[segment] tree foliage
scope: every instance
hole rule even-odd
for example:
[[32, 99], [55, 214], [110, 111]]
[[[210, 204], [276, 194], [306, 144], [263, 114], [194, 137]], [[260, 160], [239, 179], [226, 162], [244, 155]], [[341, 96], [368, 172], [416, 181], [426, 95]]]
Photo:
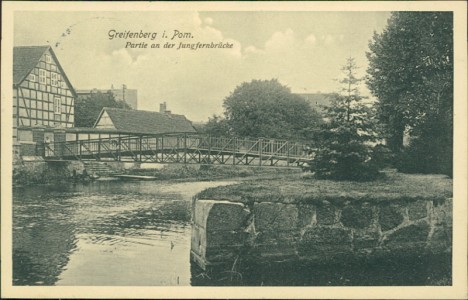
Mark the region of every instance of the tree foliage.
[[80, 97], [76, 100], [75, 107], [75, 127], [92, 127], [96, 121], [103, 107], [111, 107], [115, 108], [132, 109], [126, 102], [122, 101], [116, 101], [112, 93], [103, 93], [99, 92], [93, 93], [86, 97]]
[[327, 116], [328, 121], [321, 126], [320, 135], [320, 142], [318, 150], [312, 164], [312, 168], [317, 178], [328, 178], [338, 180], [371, 180], [377, 177], [379, 166], [375, 157], [371, 142], [375, 141], [377, 137], [377, 133], [375, 129], [375, 120], [372, 106], [363, 103], [364, 98], [359, 94], [359, 85], [362, 79], [355, 76], [357, 67], [353, 58], [349, 58], [342, 69], [344, 77], [340, 82], [343, 89], [332, 100], [331, 106], [326, 108]]
[[[394, 12], [389, 20], [387, 28], [380, 34], [375, 34], [369, 46], [370, 50], [367, 54], [369, 61], [367, 85], [379, 101], [378, 108], [379, 119], [385, 124], [389, 137], [389, 148], [398, 153], [403, 147], [403, 133], [407, 130], [413, 137], [410, 146], [405, 151], [416, 152], [410, 155], [406, 153], [402, 157], [419, 156], [418, 160], [424, 160], [423, 165], [436, 164], [433, 168], [419, 168], [415, 166], [414, 172], [420, 171], [443, 172], [451, 168], [451, 159], [442, 160], [450, 165], [437, 165], [440, 160], [432, 161], [433, 157], [451, 155], [453, 147], [453, 79], [453, 17], [451, 12]], [[431, 139], [435, 144], [443, 140], [443, 144], [435, 145], [430, 153], [421, 150], [430, 145]]]
[[226, 120], [222, 116], [214, 115], [213, 115], [204, 126], [204, 133], [209, 134], [213, 136], [226, 136], [230, 134], [229, 132], [229, 128]]
[[292, 94], [289, 88], [280, 84], [275, 78], [271, 80], [254, 80], [250, 82], [245, 82], [235, 88], [235, 89], [229, 96], [224, 99], [225, 119], [229, 132], [234, 135], [252, 137], [262, 137], [284, 139], [311, 139], [316, 129], [322, 121], [321, 117], [303, 98], [298, 95]]

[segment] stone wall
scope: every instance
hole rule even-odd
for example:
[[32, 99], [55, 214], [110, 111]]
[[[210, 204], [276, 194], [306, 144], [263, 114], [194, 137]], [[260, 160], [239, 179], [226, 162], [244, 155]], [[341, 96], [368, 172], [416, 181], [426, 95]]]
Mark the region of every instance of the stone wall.
[[293, 261], [307, 261], [313, 263], [339, 262], [340, 260], [365, 259], [401, 255], [405, 257], [420, 256], [424, 254], [451, 253], [452, 239], [452, 200], [403, 199], [392, 201], [330, 203], [323, 201], [312, 204], [260, 202], [246, 204], [227, 201], [195, 199], [193, 205], [193, 219], [191, 249], [191, 259], [203, 269], [216, 265], [231, 264], [243, 256], [254, 257], [256, 262]]

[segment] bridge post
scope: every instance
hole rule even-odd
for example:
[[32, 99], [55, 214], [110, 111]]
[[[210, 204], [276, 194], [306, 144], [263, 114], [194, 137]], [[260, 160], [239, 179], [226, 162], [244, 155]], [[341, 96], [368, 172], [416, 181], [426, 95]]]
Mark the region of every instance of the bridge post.
[[233, 156], [233, 165], [235, 165], [235, 156], [237, 149], [236, 151], [237, 147], [237, 138], [238, 137], [234, 138], [234, 142], [233, 153], [232, 152]]
[[155, 153], [155, 161], [158, 162], [158, 149], [159, 143], [159, 139], [156, 135], [155, 140], [155, 148], [156, 146]]
[[99, 133], [98, 140], [98, 147], [97, 160], [100, 160], [101, 156], [100, 157], [101, 147], [101, 136]]
[[140, 136], [139, 139], [139, 153], [140, 151], [139, 158], [139, 162], [142, 162], [142, 136]]
[[290, 162], [290, 150], [289, 141], [286, 142], [287, 152], [287, 165], [289, 168]]
[[184, 133], [184, 164], [187, 164], [187, 133]]
[[121, 137], [119, 133], [118, 142], [118, 150], [117, 157], [118, 161], [121, 161]]
[[82, 151], [82, 145], [83, 141], [81, 139], [79, 142], [79, 157], [81, 161]]
[[262, 161], [263, 145], [263, 139], [260, 139], [259, 142], [259, 166], [262, 166]]
[[180, 157], [179, 153], [180, 149], [180, 137], [181, 136], [177, 135], [177, 140], [175, 148], [176, 148], [176, 161], [177, 163], [180, 162]]
[[[211, 153], [212, 137], [210, 133], [208, 143], [208, 162], [212, 163], [211, 162]], [[201, 161], [200, 162], [201, 164]]]
[[164, 135], [162, 135], [161, 138], [161, 163], [164, 162]]

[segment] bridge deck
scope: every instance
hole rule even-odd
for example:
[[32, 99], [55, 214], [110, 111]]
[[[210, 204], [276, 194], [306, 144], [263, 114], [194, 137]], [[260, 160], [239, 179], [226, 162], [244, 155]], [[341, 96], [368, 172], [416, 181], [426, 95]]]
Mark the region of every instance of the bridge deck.
[[269, 139], [256, 139], [213, 137], [206, 135], [184, 134], [165, 134], [154, 136], [141, 136], [107, 137], [103, 138], [71, 141], [43, 145], [43, 152], [46, 160], [104, 160], [173, 163], [198, 164], [264, 165], [271, 166], [288, 166], [295, 165], [299, 166], [311, 160], [310, 151], [308, 147], [301, 143]]

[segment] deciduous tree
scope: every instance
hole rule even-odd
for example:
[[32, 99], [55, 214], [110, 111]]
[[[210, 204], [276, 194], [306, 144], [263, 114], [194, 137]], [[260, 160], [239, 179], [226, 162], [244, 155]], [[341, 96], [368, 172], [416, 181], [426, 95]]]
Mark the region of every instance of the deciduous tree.
[[245, 82], [235, 88], [235, 89], [229, 96], [224, 99], [225, 118], [230, 131], [233, 135], [252, 137], [262, 137], [284, 139], [312, 139], [315, 130], [322, 121], [321, 116], [302, 98], [298, 95], [292, 94], [289, 88], [279, 83], [275, 78], [271, 80], [254, 80], [250, 82]]
[[367, 54], [369, 60], [368, 77], [367, 83], [369, 88], [378, 99], [378, 111], [379, 119], [385, 124], [389, 136], [388, 145], [395, 153], [399, 153], [403, 148], [403, 135], [406, 130], [412, 137], [409, 147], [403, 157], [415, 159], [419, 161], [400, 161], [401, 166], [414, 166], [412, 172], [440, 172], [451, 174], [453, 143], [453, 17], [451, 12], [394, 12], [389, 20], [387, 28], [380, 34], [375, 34], [369, 46], [370, 50]]

